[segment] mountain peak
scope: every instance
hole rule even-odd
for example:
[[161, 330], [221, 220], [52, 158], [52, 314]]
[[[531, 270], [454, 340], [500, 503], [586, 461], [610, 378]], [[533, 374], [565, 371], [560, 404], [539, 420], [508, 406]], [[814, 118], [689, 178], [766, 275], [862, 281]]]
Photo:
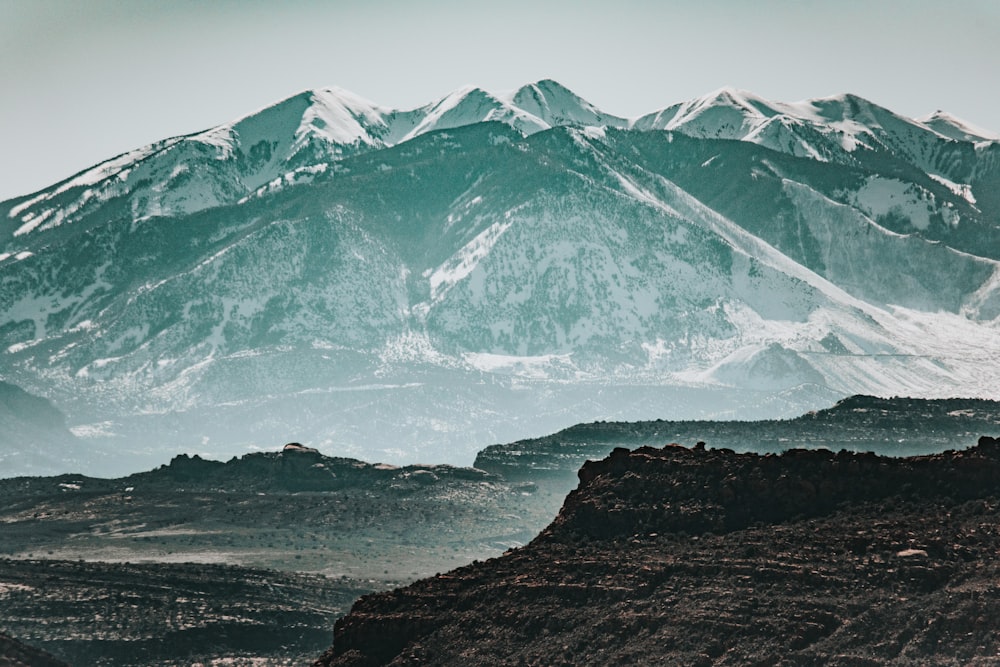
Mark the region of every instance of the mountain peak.
[[387, 110], [360, 96], [344, 89], [335, 87], [306, 89], [282, 101], [244, 117], [229, 125], [236, 127], [250, 123], [265, 124], [264, 131], [273, 131], [272, 123], [280, 119], [295, 127], [294, 133], [297, 139], [304, 133], [312, 131], [322, 134], [329, 141], [336, 143], [370, 142], [369, 128], [386, 125], [382, 117]]
[[525, 99], [525, 96], [532, 95], [573, 99], [586, 104], [581, 98], [568, 88], [555, 80], [545, 78], [532, 83], [526, 84], [507, 96], [512, 101], [519, 99]]
[[747, 104], [750, 99], [762, 99], [748, 91], [729, 85], [725, 85], [697, 99], [703, 100], [739, 104]]
[[570, 125], [595, 126], [611, 125], [617, 127], [624, 127], [626, 123], [625, 119], [605, 113], [553, 79], [543, 79], [524, 86], [505, 97], [509, 103], [524, 111], [541, 119], [549, 126]]
[[749, 92], [740, 90], [730, 86], [725, 86], [700, 97], [674, 105], [635, 120], [633, 126], [640, 129], [678, 130], [697, 137], [738, 139], [743, 138], [768, 119], [780, 114], [784, 111], [773, 104]]
[[949, 138], [965, 141], [1000, 141], [1000, 134], [981, 128], [950, 113], [942, 110], [938, 110], [933, 113], [916, 120]]
[[403, 132], [398, 131], [392, 135], [393, 143], [398, 143], [435, 130], [450, 129], [484, 121], [502, 121], [526, 134], [549, 128], [545, 122], [519, 109], [500, 97], [477, 86], [466, 85], [450, 93], [441, 99], [409, 112], [401, 114]]
[[873, 126], [879, 126], [878, 116], [888, 114], [898, 116], [865, 98], [852, 93], [846, 93], [819, 98], [812, 99], [800, 105], [804, 108], [810, 108], [817, 114], [817, 118], [832, 123], [848, 121], [860, 122], [866, 125]]
[[[162, 423], [161, 443], [207, 430], [213, 444], [286, 436], [299, 414], [310, 425], [302, 436], [345, 453], [366, 451], [373, 422], [391, 460], [474, 439], [500, 428], [519, 436], [571, 414], [597, 418], [583, 394], [608, 374], [620, 383], [599, 405], [600, 417], [633, 414], [697, 387], [696, 398], [677, 402], [684, 414], [785, 414], [844, 392], [933, 396], [973, 388], [980, 396], [1000, 395], [996, 364], [987, 358], [1000, 309], [1000, 202], [989, 195], [995, 175], [992, 152], [957, 144], [929, 128], [848, 96], [829, 100], [831, 118], [852, 105], [874, 114], [872, 126], [855, 117], [829, 122], [810, 104], [770, 103], [729, 86], [675, 108], [636, 132], [614, 131], [582, 148], [579, 138], [618, 122], [548, 78], [506, 95], [468, 85], [416, 110], [390, 111], [338, 88], [310, 89], [207, 134], [170, 139], [2, 208], [0, 274], [0, 354], [26, 390], [47, 394], [80, 432], [103, 443]], [[530, 419], [514, 419], [521, 377], [559, 384]], [[521, 136], [559, 125], [574, 129], [521, 142]], [[98, 411], [87, 395], [99, 388], [105, 402]], [[392, 149], [395, 144], [436, 130], [434, 136]], [[428, 391], [410, 392], [427, 370]], [[330, 400], [350, 407], [331, 412]]]
[[723, 106], [735, 108], [744, 111], [750, 115], [760, 117], [771, 117], [781, 112], [777, 104], [763, 98], [749, 91], [726, 85], [690, 102], [691, 107], [700, 108], [710, 106]]

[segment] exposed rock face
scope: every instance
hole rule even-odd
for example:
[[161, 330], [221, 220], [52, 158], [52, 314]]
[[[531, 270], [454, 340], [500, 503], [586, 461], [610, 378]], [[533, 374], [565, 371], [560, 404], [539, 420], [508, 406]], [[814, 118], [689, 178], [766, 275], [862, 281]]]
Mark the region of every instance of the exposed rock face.
[[319, 453], [317, 449], [305, 446], [300, 443], [294, 442], [285, 445], [282, 452], [297, 452], [318, 454]]
[[587, 463], [557, 519], [528, 547], [390, 592], [366, 596], [336, 625], [334, 646], [317, 665], [567, 664], [816, 665], [987, 665], [1000, 661], [1000, 441], [983, 437], [976, 448], [903, 460], [844, 452], [793, 450], [777, 457], [678, 447], [619, 449], [602, 461]]
[[603, 461], [586, 463], [579, 472], [581, 487], [570, 494], [559, 517], [545, 534], [560, 537], [566, 532], [589, 537], [610, 538], [631, 535], [638, 528], [653, 532], [721, 533], [743, 529], [755, 524], [773, 524], [825, 515], [849, 505], [880, 502], [889, 497], [917, 503], [938, 497], [943, 503], [969, 500], [1000, 492], [1000, 466], [991, 440], [983, 439], [973, 453], [917, 457], [901, 462], [867, 453], [793, 449], [779, 455], [734, 454], [731, 450], [714, 450], [701, 453], [675, 445], [662, 449], [643, 447], [633, 451], [618, 447]]

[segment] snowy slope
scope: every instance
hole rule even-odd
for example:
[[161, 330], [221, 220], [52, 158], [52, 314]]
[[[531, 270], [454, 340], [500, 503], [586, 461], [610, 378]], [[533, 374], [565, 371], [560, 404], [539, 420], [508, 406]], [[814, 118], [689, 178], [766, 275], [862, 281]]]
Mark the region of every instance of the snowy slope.
[[299, 166], [316, 164], [382, 144], [379, 137], [387, 131], [382, 109], [352, 94], [338, 89], [322, 89], [302, 93], [230, 123], [184, 137], [173, 138], [109, 160], [18, 203], [6, 215], [15, 222], [13, 237], [53, 228], [63, 223], [84, 219], [89, 213], [114, 201], [123, 200], [131, 219], [187, 214], [230, 202]]
[[597, 108], [557, 82], [547, 79], [523, 86], [503, 97], [508, 103], [542, 120], [549, 127], [568, 126], [589, 127], [627, 127], [628, 120], [605, 113]]

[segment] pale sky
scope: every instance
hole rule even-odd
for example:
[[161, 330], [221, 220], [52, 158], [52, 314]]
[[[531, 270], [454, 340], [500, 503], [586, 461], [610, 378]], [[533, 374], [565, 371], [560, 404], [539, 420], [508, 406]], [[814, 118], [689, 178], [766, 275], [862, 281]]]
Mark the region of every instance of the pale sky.
[[852, 92], [909, 117], [922, 116], [941, 108], [988, 130], [1000, 131], [1000, 2], [993, 0], [743, 0], [489, 1], [350, 0], [337, 2], [234, 0], [0, 0], [0, 200], [33, 192], [107, 158], [154, 141], [221, 124], [310, 87], [339, 86], [387, 107], [413, 108], [469, 83], [500, 92], [543, 78], [554, 78], [606, 112], [630, 118], [730, 85], [780, 102]]

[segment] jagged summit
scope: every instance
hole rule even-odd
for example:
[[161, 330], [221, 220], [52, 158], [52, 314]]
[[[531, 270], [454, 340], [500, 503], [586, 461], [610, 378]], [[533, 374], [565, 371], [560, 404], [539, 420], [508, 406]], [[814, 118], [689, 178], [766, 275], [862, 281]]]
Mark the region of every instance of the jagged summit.
[[[692, 136], [752, 142], [778, 151], [819, 160], [857, 164], [857, 150], [902, 152], [928, 167], [927, 154], [939, 149], [931, 145], [943, 137], [965, 141], [983, 141], [987, 136], [969, 131], [963, 136], [953, 124], [931, 119], [937, 126], [904, 117], [854, 94], [842, 94], [790, 103], [769, 101], [752, 93], [731, 87], [724, 87], [699, 98], [674, 105], [631, 121], [631, 126], [638, 129], [678, 131]], [[953, 129], [949, 132], [940, 132], [939, 127], [945, 125]]]
[[332, 143], [350, 144], [359, 141], [373, 142], [370, 129], [385, 128], [384, 117], [386, 110], [363, 98], [341, 88], [319, 88], [304, 91], [233, 121], [192, 136], [211, 142], [213, 138], [220, 135], [243, 146], [250, 147], [263, 140], [272, 140], [277, 136], [290, 135], [301, 141], [306, 133], [312, 132], [325, 135]]
[[466, 86], [433, 103], [415, 110], [409, 114], [420, 119], [413, 128], [398, 138], [396, 142], [405, 141], [434, 130], [450, 129], [480, 122], [499, 121], [510, 125], [525, 134], [530, 134], [548, 128], [547, 124], [542, 120], [504, 100], [499, 96], [475, 86]]
[[234, 202], [262, 186], [306, 167], [306, 179], [330, 162], [370, 150], [392, 146], [431, 132], [491, 121], [502, 122], [527, 135], [561, 125], [623, 124], [622, 120], [603, 113], [554, 81], [545, 80], [532, 85], [538, 99], [520, 98], [528, 108], [519, 107], [516, 94], [498, 95], [470, 84], [435, 101], [410, 110], [387, 109], [344, 89], [333, 87], [306, 90], [229, 122], [203, 131], [166, 140], [117, 156], [10, 206], [6, 216], [17, 222], [13, 228], [0, 230], [0, 235], [20, 236], [36, 230], [44, 231], [85, 216], [97, 204], [129, 196], [132, 217], [139, 218], [186, 214]]

